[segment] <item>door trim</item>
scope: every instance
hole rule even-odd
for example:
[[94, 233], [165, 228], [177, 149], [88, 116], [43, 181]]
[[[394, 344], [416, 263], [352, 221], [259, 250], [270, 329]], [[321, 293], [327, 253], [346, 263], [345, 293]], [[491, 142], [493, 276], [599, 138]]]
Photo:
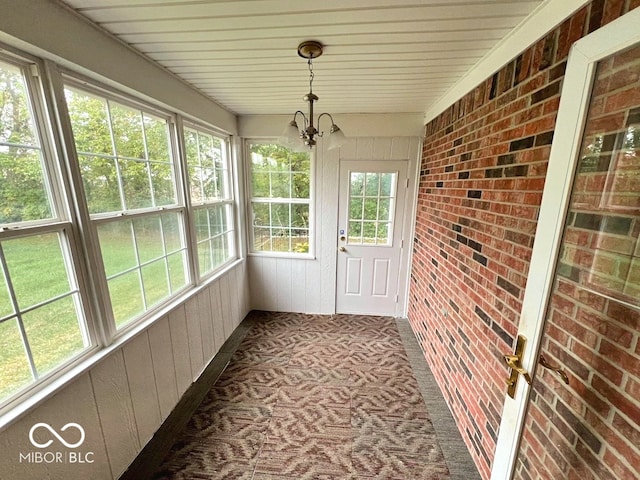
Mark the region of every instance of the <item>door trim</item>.
[[[637, 28], [640, 23], [640, 9], [636, 9], [578, 41], [573, 46], [569, 55], [556, 124], [542, 199], [519, 325], [518, 332], [528, 338], [522, 361], [523, 367], [534, 375], [536, 368], [536, 362], [562, 234], [585, 122], [596, 63], [607, 56], [640, 42], [640, 33]], [[525, 381], [519, 381], [514, 400], [505, 395], [505, 400], [492, 468], [491, 480], [510, 480], [517, 456], [531, 387]]]

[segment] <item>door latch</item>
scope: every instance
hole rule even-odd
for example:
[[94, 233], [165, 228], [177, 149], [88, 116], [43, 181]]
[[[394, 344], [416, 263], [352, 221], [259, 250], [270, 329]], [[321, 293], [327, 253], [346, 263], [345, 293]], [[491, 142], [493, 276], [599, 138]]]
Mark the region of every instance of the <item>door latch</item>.
[[529, 385], [531, 385], [532, 381], [530, 374], [522, 365], [522, 356], [526, 342], [526, 337], [519, 335], [516, 342], [515, 352], [511, 355], [504, 355], [503, 359], [506, 364], [511, 370], [509, 378], [506, 381], [508, 387], [507, 392], [511, 398], [515, 398], [515, 394], [519, 373], [523, 376]]

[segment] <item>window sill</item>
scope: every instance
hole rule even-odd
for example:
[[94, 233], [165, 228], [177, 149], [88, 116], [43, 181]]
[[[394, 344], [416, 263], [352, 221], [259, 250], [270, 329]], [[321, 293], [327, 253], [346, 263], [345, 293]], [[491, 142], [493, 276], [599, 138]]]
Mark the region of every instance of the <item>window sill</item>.
[[275, 258], [289, 259], [296, 260], [316, 260], [316, 256], [313, 254], [300, 254], [288, 252], [249, 252], [248, 255], [250, 257]]

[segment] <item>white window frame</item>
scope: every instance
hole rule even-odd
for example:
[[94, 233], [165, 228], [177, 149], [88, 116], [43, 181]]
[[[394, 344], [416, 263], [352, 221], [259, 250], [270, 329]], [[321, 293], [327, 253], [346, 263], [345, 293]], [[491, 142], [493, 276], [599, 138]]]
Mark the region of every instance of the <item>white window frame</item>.
[[[263, 144], [267, 145], [278, 144], [277, 139], [259, 139], [251, 138], [245, 140], [244, 147], [244, 154], [246, 169], [246, 207], [248, 246], [248, 255], [254, 256], [305, 259], [315, 259], [315, 180], [316, 150], [309, 150], [310, 159], [309, 178], [309, 199], [285, 198], [275, 198], [253, 197], [252, 186], [252, 178], [251, 145]], [[274, 203], [286, 203], [290, 205], [300, 204], [309, 206], [309, 251], [304, 253], [272, 251], [260, 251], [254, 250], [255, 240], [254, 236], [253, 213], [252, 202], [269, 204]]]
[[[225, 175], [224, 181], [227, 191], [227, 195], [224, 199], [206, 200], [199, 202], [194, 202], [189, 191], [190, 180], [189, 175], [189, 161], [187, 157], [186, 146], [183, 150], [184, 168], [186, 174], [187, 200], [189, 207], [191, 223], [192, 223], [191, 241], [198, 279], [202, 281], [214, 276], [230, 264], [239, 258], [239, 248], [237, 222], [237, 214], [234, 175], [231, 146], [231, 137], [211, 127], [206, 126], [197, 122], [186, 119], [182, 121], [180, 134], [184, 136], [186, 141], [186, 129], [208, 135], [218, 139], [222, 142], [222, 150]], [[220, 206], [226, 208], [227, 215], [228, 230], [221, 235], [226, 235], [229, 239], [229, 258], [211, 270], [203, 272], [199, 262], [198, 243], [197, 233], [195, 227], [196, 211]], [[209, 237], [206, 241], [210, 241], [214, 237]]]
[[[176, 124], [176, 115], [161, 109], [151, 104], [136, 99], [73, 72], [65, 71], [62, 76], [61, 88], [69, 87], [119, 104], [166, 120], [169, 131], [168, 146], [172, 161], [176, 203], [168, 206], [156, 206], [112, 212], [89, 214], [92, 237], [87, 239], [95, 251], [94, 259], [100, 268], [93, 272], [93, 279], [103, 298], [103, 325], [108, 343], [134, 329], [140, 324], [156, 316], [158, 311], [175, 300], [179, 295], [195, 285], [193, 270], [191, 266], [189, 239], [187, 235], [189, 221], [184, 189], [182, 156], [178, 154]], [[185, 270], [186, 282], [183, 287], [172, 293], [166, 298], [148, 308], [144, 304], [144, 311], [117, 328], [99, 242], [97, 235], [97, 226], [105, 223], [151, 216], [166, 213], [177, 213], [180, 219], [180, 234], [185, 252]], [[79, 165], [79, 158], [75, 148], [75, 142], [70, 132], [68, 148], [72, 163]], [[68, 122], [68, 131], [72, 132], [71, 120], [65, 102], [64, 122]], [[82, 188], [82, 207], [88, 211], [88, 205]], [[82, 178], [78, 178], [76, 184], [82, 186]], [[64, 96], [63, 90], [60, 95]]]
[[[94, 313], [85, 265], [82, 259], [79, 230], [79, 226], [71, 212], [69, 185], [61, 170], [61, 153], [56, 147], [57, 139], [51, 126], [55, 121], [52, 115], [52, 105], [47, 88], [49, 81], [43, 61], [6, 47], [0, 54], [0, 60], [21, 70], [24, 78], [34, 130], [41, 152], [43, 164], [43, 178], [52, 209], [52, 218], [31, 221], [8, 223], [0, 227], [0, 241], [6, 241], [46, 234], [56, 234], [60, 240], [61, 252], [70, 285], [70, 291], [21, 310], [17, 308], [17, 299], [8, 279], [8, 294], [14, 308], [14, 313], [4, 321], [17, 320], [22, 337], [23, 345], [31, 370], [33, 379], [30, 383], [22, 387], [0, 403], [0, 415], [8, 411], [27, 400], [33, 393], [49, 385], [75, 365], [93, 355], [100, 348], [102, 343], [97, 324], [93, 321]], [[72, 296], [84, 345], [83, 349], [42, 375], [36, 373], [32, 350], [24, 342], [25, 330], [21, 315], [68, 296]], [[7, 265], [4, 255], [0, 253], [0, 269], [7, 270]]]

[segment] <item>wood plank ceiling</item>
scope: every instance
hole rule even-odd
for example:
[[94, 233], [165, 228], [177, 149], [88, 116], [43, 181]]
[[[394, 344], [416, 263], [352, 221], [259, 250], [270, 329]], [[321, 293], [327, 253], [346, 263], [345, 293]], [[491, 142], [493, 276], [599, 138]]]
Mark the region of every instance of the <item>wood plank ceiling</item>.
[[314, 61], [314, 91], [320, 98], [317, 109], [334, 113], [423, 113], [543, 1], [535, 0], [318, 0], [314, 3], [282, 0], [63, 0], [67, 5], [163, 66], [226, 108], [239, 115], [266, 114], [287, 114], [306, 107], [302, 97], [308, 90], [309, 75], [306, 60], [297, 56], [297, 46], [301, 41], [313, 39], [325, 44], [324, 54]]

